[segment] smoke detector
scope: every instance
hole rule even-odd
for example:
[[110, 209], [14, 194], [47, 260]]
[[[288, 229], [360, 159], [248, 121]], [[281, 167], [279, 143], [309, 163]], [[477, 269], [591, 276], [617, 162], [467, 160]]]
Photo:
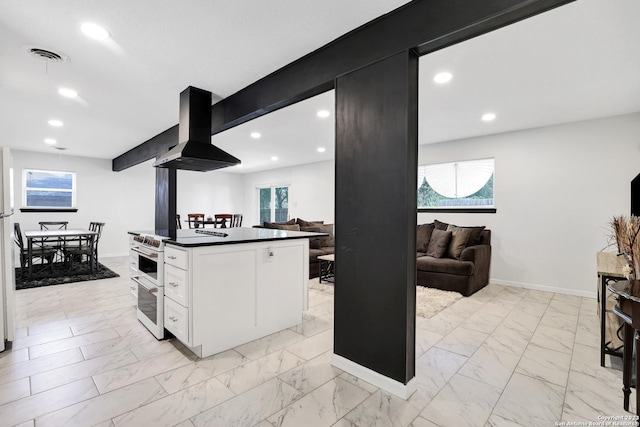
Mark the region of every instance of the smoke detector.
[[59, 51], [47, 48], [35, 46], [26, 46], [27, 52], [32, 56], [39, 59], [43, 59], [47, 61], [54, 62], [65, 62], [69, 61], [69, 57], [65, 54]]

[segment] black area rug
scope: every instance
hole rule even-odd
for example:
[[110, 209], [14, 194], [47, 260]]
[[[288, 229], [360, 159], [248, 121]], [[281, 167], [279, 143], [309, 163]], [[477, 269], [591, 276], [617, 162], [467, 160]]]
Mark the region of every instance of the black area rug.
[[103, 265], [99, 263], [99, 268], [92, 274], [89, 267], [86, 263], [79, 265], [75, 263], [73, 274], [68, 271], [68, 267], [63, 263], [53, 263], [53, 274], [50, 270], [48, 266], [34, 265], [34, 271], [32, 280], [27, 280], [27, 273], [22, 277], [20, 268], [15, 268], [16, 290], [77, 282], [84, 281], [88, 281], [118, 277], [119, 275]]

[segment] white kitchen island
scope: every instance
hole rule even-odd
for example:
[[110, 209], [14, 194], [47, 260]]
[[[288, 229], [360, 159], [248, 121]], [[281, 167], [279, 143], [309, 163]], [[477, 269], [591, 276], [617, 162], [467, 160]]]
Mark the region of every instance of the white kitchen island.
[[199, 357], [206, 357], [293, 326], [302, 323], [303, 312], [307, 309], [309, 238], [319, 234], [255, 228], [230, 228], [226, 229], [204, 229], [209, 233], [224, 233], [228, 236], [217, 236], [198, 233], [194, 230], [179, 230], [176, 238], [165, 241], [164, 326]]

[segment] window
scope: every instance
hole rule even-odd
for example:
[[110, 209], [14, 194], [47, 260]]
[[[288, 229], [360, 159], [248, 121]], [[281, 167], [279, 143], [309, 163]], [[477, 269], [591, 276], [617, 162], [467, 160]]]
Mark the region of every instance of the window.
[[488, 208], [494, 212], [494, 158], [426, 165], [419, 165], [418, 170], [418, 209], [436, 209], [440, 210], [453, 209], [485, 210]]
[[24, 206], [28, 208], [71, 208], [75, 207], [75, 190], [76, 178], [75, 173], [71, 172], [50, 171], [30, 169], [25, 169], [23, 172], [23, 196]]
[[289, 186], [270, 186], [268, 187], [262, 187], [258, 188], [259, 196], [259, 215], [260, 225], [264, 222], [287, 222], [289, 213], [288, 207]]

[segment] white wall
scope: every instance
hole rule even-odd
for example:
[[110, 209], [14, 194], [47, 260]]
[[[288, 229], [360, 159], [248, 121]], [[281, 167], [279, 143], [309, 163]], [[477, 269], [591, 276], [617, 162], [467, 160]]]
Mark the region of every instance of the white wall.
[[[39, 229], [38, 221], [69, 221], [68, 228], [88, 228], [90, 221], [106, 222], [99, 245], [100, 257], [127, 255], [128, 251], [127, 230], [150, 230], [154, 229], [155, 179], [155, 169], [151, 166], [152, 160], [120, 172], [113, 172], [111, 160], [12, 150], [13, 160], [15, 213], [13, 220], [20, 223], [22, 230]], [[25, 168], [76, 172], [76, 213], [22, 213], [19, 209], [24, 206], [22, 191], [22, 172]]]
[[492, 230], [492, 249], [491, 282], [590, 296], [594, 296], [596, 291], [596, 252], [607, 246], [609, 234], [608, 221], [615, 215], [630, 213], [630, 182], [640, 171], [640, 113], [451, 142], [419, 146], [419, 164], [435, 163], [478, 158], [495, 157], [495, 194], [496, 214], [418, 213], [418, 223], [427, 223], [435, 219], [460, 225], [485, 225]]
[[[177, 212], [184, 221], [189, 213], [203, 213], [208, 216], [220, 213], [244, 213], [243, 201], [243, 175], [226, 172], [222, 169], [208, 172], [202, 172], [182, 170], [177, 171]], [[243, 217], [243, 227], [247, 224]], [[188, 227], [183, 221], [182, 227]]]
[[244, 193], [244, 226], [250, 226], [259, 224], [258, 207], [258, 197], [257, 188], [264, 185], [281, 184], [290, 185], [289, 204], [289, 218], [300, 218], [311, 221], [316, 220], [323, 220], [326, 224], [334, 222], [334, 194], [335, 170], [334, 161], [325, 161], [297, 166], [244, 175], [243, 185]]

